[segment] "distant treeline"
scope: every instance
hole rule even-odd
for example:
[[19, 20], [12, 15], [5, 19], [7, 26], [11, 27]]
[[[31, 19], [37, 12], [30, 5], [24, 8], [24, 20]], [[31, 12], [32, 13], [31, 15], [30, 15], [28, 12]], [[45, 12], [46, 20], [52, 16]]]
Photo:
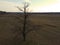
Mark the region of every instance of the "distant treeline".
[[[29, 14], [60, 14], [60, 12], [26, 12]], [[16, 13], [23, 14], [23, 12], [12, 12], [0, 11], [0, 13]]]
[[0, 11], [0, 14], [5, 14], [7, 12], [5, 11]]

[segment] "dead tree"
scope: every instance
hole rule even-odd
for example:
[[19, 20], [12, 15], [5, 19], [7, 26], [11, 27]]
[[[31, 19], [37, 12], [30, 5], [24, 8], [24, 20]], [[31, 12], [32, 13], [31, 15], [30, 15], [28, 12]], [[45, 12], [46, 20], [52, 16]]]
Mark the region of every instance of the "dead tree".
[[23, 40], [26, 41], [26, 31], [25, 33], [26, 29], [26, 26], [28, 14], [27, 16], [27, 9], [29, 5], [29, 3], [28, 2], [24, 2], [24, 6], [23, 9], [22, 9], [18, 7], [17, 7], [19, 10], [24, 12], [24, 17], [23, 28], [23, 33], [22, 31], [23, 36]]

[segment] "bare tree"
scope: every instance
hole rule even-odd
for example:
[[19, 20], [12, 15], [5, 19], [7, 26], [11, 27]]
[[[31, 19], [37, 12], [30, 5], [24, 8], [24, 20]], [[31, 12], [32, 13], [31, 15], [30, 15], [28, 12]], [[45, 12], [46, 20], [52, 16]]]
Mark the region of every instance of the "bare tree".
[[24, 18], [23, 29], [23, 33], [22, 31], [23, 37], [24, 42], [26, 39], [26, 31], [25, 33], [26, 29], [26, 26], [28, 14], [27, 16], [27, 8], [29, 7], [29, 3], [28, 2], [24, 2], [23, 6], [24, 5], [22, 10], [20, 7], [16, 7], [21, 11], [24, 12]]

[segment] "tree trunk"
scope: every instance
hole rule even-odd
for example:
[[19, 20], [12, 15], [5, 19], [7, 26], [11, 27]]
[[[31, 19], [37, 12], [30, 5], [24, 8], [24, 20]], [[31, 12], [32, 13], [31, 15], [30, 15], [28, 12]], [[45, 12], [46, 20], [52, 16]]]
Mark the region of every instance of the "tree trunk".
[[24, 8], [24, 18], [23, 29], [23, 40], [26, 41], [26, 32], [25, 34], [26, 28], [26, 23], [27, 17], [26, 12], [26, 8]]

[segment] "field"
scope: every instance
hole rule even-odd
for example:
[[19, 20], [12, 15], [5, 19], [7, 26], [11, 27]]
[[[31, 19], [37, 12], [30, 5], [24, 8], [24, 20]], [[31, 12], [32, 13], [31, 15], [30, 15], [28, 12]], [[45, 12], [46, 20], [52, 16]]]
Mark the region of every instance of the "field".
[[26, 41], [25, 42], [23, 41], [22, 32], [23, 28], [22, 30], [23, 24], [23, 20], [24, 22], [23, 16], [25, 15], [21, 14], [12, 14], [6, 13], [8, 14], [0, 14], [0, 45], [60, 45], [60, 14], [27, 14], [29, 15], [27, 19], [26, 30]]

